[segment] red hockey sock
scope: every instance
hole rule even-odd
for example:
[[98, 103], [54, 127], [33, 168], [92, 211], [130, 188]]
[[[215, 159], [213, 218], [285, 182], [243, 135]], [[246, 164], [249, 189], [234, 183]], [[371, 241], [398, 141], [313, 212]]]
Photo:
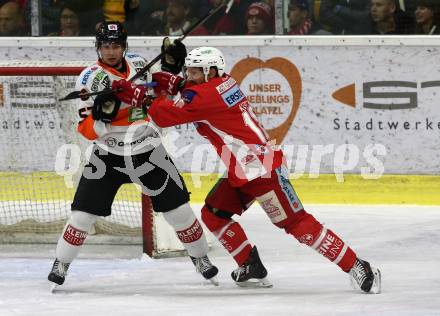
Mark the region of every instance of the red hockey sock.
[[245, 233], [240, 224], [232, 220], [230, 220], [225, 226], [213, 232], [213, 233], [221, 243], [224, 247], [233, 257], [236, 262], [240, 266], [246, 261], [249, 256], [252, 247]]
[[295, 224], [288, 232], [301, 242], [309, 246], [339, 266], [343, 271], [348, 272], [354, 264], [356, 257], [356, 255], [351, 248], [346, 245], [343, 240], [332, 231], [326, 228], [321, 224], [311, 215], [305, 212], [299, 216], [303, 217], [294, 223]]
[[202, 219], [207, 228], [212, 232], [225, 248], [233, 257], [240, 267], [246, 260], [249, 256], [252, 247], [241, 225], [230, 218], [219, 217], [209, 210], [209, 208], [205, 205], [202, 209], [201, 213], [202, 215]]

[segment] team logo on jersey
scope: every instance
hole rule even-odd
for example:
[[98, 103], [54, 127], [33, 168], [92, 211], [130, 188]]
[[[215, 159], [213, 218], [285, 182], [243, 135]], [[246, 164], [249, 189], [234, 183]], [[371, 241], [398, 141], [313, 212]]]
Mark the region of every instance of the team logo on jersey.
[[249, 154], [247, 155], [241, 159], [241, 162], [245, 165], [247, 165], [252, 162], [256, 160], [257, 159], [255, 155], [253, 154]]
[[133, 61], [132, 63], [136, 68], [136, 70], [137, 72], [144, 67], [145, 63], [142, 61]]
[[244, 94], [241, 90], [238, 85], [234, 85], [231, 89], [227, 90], [225, 93], [221, 94], [221, 96], [228, 107], [231, 107], [237, 104], [245, 99], [245, 95]]
[[313, 242], [314, 239], [312, 234], [307, 234], [309, 233], [305, 234], [299, 238], [299, 242], [307, 245], [310, 246], [314, 243]]
[[128, 121], [130, 122], [134, 122], [140, 120], [144, 120], [146, 117], [147, 116], [144, 111], [140, 108], [130, 108], [129, 110], [129, 114]]
[[[194, 98], [196, 94], [195, 91], [190, 90], [187, 90], [183, 91], [181, 100], [185, 101], [183, 102], [186, 103], [191, 103], [192, 99]], [[175, 103], [173, 104], [176, 106], [178, 105]], [[182, 107], [183, 105], [181, 106], [177, 106], [179, 107]]]
[[109, 147], [115, 147], [117, 144], [117, 140], [115, 138], [111, 137], [110, 137], [106, 139], [105, 142]]
[[99, 84], [102, 83], [102, 86], [105, 88], [109, 88], [110, 86], [110, 81], [109, 77], [105, 71], [103, 69], [102, 71], [97, 73], [92, 82], [91, 90], [94, 91], [98, 91], [99, 87]]

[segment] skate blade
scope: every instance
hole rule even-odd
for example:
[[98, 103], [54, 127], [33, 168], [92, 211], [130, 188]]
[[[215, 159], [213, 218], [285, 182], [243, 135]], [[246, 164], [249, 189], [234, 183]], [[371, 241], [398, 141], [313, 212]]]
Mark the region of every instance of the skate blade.
[[215, 276], [210, 279], [207, 280], [210, 281], [214, 286], [218, 286], [219, 284], [219, 282], [216, 276]]
[[376, 268], [372, 268], [372, 271], [374, 275], [374, 279], [372, 287], [369, 292], [369, 293], [374, 294], [380, 294], [381, 292], [381, 274], [380, 270]]
[[353, 288], [354, 289], [364, 294], [380, 294], [381, 292], [381, 273], [379, 269], [372, 267], [372, 270], [374, 277], [373, 283], [371, 288], [369, 292], [364, 292], [356, 282], [353, 278], [350, 278], [350, 281]]
[[267, 278], [257, 279], [253, 278], [255, 279], [250, 279], [246, 281], [241, 282], [235, 281], [236, 284], [241, 287], [248, 288], [269, 288], [273, 287], [273, 285]]
[[55, 293], [57, 290], [59, 286], [58, 284], [54, 283], [53, 282], [50, 286], [50, 291], [51, 293]]

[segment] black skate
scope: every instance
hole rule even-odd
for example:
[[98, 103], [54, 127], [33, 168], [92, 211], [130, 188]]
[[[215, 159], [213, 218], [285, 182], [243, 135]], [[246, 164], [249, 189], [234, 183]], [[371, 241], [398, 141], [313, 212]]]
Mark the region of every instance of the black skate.
[[238, 286], [245, 287], [260, 287], [267, 288], [273, 286], [271, 282], [266, 278], [267, 274], [268, 274], [259, 257], [258, 252], [256, 247], [254, 246], [251, 251], [247, 260], [244, 264], [232, 272], [231, 276]]
[[373, 267], [366, 261], [357, 258], [355, 264], [349, 272], [351, 283], [354, 288], [363, 292], [367, 293], [376, 294], [380, 293], [381, 289], [381, 274], [379, 269]]
[[197, 272], [201, 273], [204, 278], [208, 280], [212, 283], [217, 286], [219, 284], [217, 279], [216, 276], [218, 273], [218, 268], [211, 263], [207, 255], [199, 258], [197, 258], [190, 256], [191, 259], [193, 263], [196, 268]]
[[56, 284], [54, 286], [52, 289], [53, 291], [57, 285], [61, 285], [64, 283], [70, 263], [63, 263], [61, 262], [57, 259], [56, 258], [53, 264], [52, 269], [48, 276], [48, 280]]

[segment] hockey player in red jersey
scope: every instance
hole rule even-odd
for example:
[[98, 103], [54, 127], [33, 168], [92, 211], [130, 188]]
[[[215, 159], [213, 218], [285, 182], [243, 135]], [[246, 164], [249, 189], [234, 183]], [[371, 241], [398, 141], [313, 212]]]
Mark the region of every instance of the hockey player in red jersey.
[[211, 47], [200, 47], [190, 52], [185, 61], [186, 82], [180, 77], [169, 73], [161, 72], [153, 74], [153, 80], [158, 83], [156, 90], [158, 95], [175, 95], [180, 91], [181, 97], [174, 101], [162, 96], [153, 100], [144, 93], [136, 94], [132, 85], [124, 80], [114, 82], [112, 88], [124, 90], [116, 95], [121, 101], [129, 103], [143, 103], [148, 106], [148, 114], [158, 126], [165, 127], [194, 122], [198, 132], [210, 141], [227, 167], [227, 176], [219, 180], [205, 199], [205, 204], [202, 209], [202, 218], [205, 224], [237, 262], [238, 268], [230, 275], [239, 286], [253, 286], [270, 287], [272, 283], [266, 278], [267, 272], [259, 257], [256, 246], [252, 246], [240, 224], [233, 219], [232, 215], [241, 215], [255, 200], [259, 202], [273, 224], [324, 256], [348, 273], [353, 284], [358, 289], [367, 293], [380, 293], [380, 271], [358, 257], [352, 249], [337, 235], [331, 230], [325, 227], [306, 211], [290, 183], [288, 171], [283, 161], [283, 152], [270, 142], [267, 134], [253, 114], [249, 103], [235, 80], [225, 72], [225, 59], [218, 49]]

